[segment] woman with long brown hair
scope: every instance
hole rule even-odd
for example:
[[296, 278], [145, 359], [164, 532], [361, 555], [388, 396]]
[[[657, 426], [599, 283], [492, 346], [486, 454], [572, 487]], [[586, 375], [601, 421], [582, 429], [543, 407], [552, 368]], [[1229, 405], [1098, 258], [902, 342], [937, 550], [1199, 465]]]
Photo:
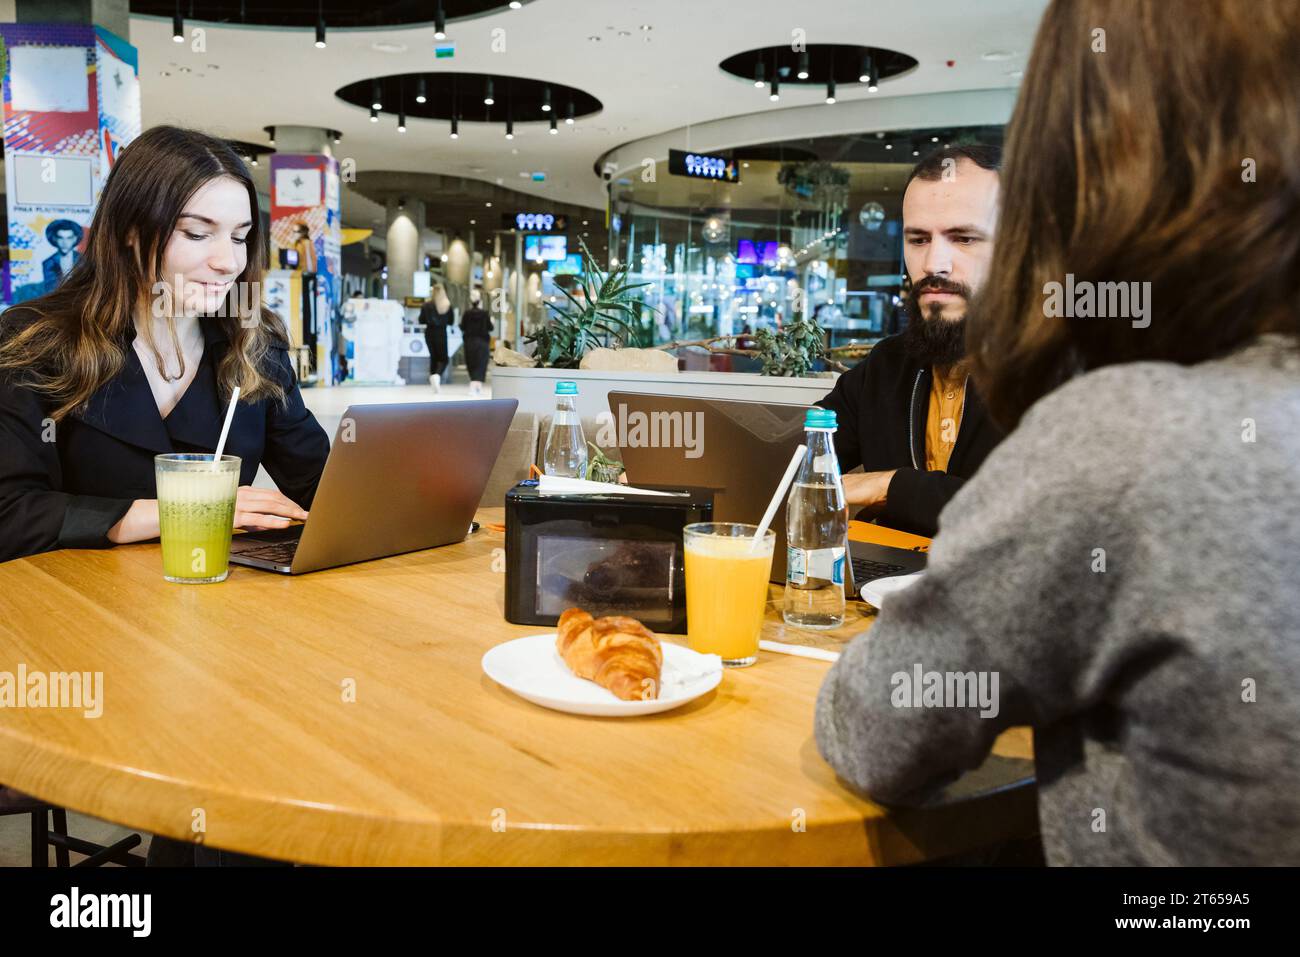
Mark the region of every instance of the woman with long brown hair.
[[1048, 862], [1082, 864], [1300, 864], [1300, 605], [1295, 584], [1300, 562], [1300, 97], [1300, 5], [1291, 0], [1212, 0], [1175, 4], [1150, 0], [1054, 0], [1044, 15], [1008, 135], [997, 246], [987, 284], [972, 307], [968, 336], [980, 393], [1010, 434], [944, 511], [926, 572], [887, 602], [871, 632], [848, 647], [823, 684], [815, 717], [818, 747], [842, 777], [886, 803], [916, 803], [986, 758], [1000, 731], [1032, 724], [1043, 841]]
[[[195, 131], [163, 126], [148, 130], [124, 149], [108, 179], [89, 230], [86, 252], [56, 290], [0, 315], [0, 561], [60, 547], [101, 547], [159, 536], [153, 457], [160, 452], [212, 452], [218, 440], [226, 406], [235, 385], [241, 393], [225, 450], [243, 460], [234, 524], [254, 528], [281, 527], [306, 516], [328, 453], [328, 438], [303, 403], [287, 354], [289, 344], [282, 322], [259, 302], [265, 250], [255, 187], [241, 159], [222, 141]], [[250, 487], [261, 463], [283, 492]]]

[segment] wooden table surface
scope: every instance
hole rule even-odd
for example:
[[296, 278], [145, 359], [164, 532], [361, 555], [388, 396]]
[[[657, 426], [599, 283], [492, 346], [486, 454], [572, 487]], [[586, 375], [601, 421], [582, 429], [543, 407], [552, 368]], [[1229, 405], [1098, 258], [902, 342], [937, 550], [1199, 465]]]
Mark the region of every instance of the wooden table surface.
[[[1026, 732], [1008, 732], [984, 767], [963, 779], [938, 807], [891, 813], [846, 789], [816, 751], [812, 728], [815, 696], [829, 663], [764, 652], [752, 668], [728, 671], [717, 690], [673, 712], [635, 719], [601, 719], [551, 712], [512, 695], [482, 674], [479, 659], [493, 644], [547, 629], [504, 622], [503, 535], [488, 529], [459, 544], [294, 578], [237, 567], [222, 585], [180, 586], [163, 581], [159, 546], [146, 543], [101, 551], [65, 550], [0, 564], [0, 672], [103, 672], [103, 712], [97, 719], [67, 708], [0, 708], [0, 782], [60, 805], [146, 831], [250, 853], [314, 864], [899, 864], [959, 853], [1037, 829]], [[818, 634], [785, 629], [773, 603], [764, 638], [836, 648], [871, 624], [856, 602], [844, 629]], [[486, 509], [479, 521], [500, 521], [501, 509]]]

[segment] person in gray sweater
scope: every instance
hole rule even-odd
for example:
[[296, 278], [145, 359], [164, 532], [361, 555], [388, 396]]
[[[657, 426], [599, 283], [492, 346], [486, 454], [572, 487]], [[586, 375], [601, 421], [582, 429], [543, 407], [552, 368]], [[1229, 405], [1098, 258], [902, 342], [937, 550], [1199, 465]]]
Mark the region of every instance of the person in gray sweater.
[[[1100, 0], [1057, 1], [1046, 12], [1011, 128], [998, 247], [986, 294], [973, 310], [969, 328], [976, 375], [995, 417], [1013, 430], [944, 509], [925, 573], [886, 601], [876, 623], [847, 647], [824, 681], [816, 704], [815, 735], [820, 752], [848, 784], [886, 805], [918, 805], [985, 760], [998, 733], [1017, 724], [1033, 726], [1041, 831], [1047, 862], [1059, 865], [1300, 865], [1300, 295], [1300, 180], [1242, 184], [1239, 143], [1249, 142], [1280, 171], [1300, 149], [1300, 62], [1280, 54], [1300, 31], [1300, 4], [1261, 0], [1246, 13], [1227, 0], [1184, 7], [1182, 29], [1171, 35], [1148, 0], [1116, 5]], [[1077, 308], [1084, 283], [1107, 277], [1135, 278], [1126, 314], [1053, 313], [1049, 276], [1063, 279]], [[1123, 178], [1107, 171], [1110, 158], [1069, 133], [1093, 127], [1092, 109], [1111, 118], [1114, 142], [1130, 150]], [[1079, 39], [1100, 24], [1108, 30], [1110, 59], [1095, 56]], [[1227, 75], [1237, 78], [1232, 88], [1209, 94], [1194, 76]], [[1278, 103], [1239, 96], [1254, 83], [1277, 92]], [[1119, 108], [1141, 101], [1153, 115]], [[1147, 92], [1125, 101], [1128, 83]], [[1082, 203], [1084, 176], [1094, 194]]]

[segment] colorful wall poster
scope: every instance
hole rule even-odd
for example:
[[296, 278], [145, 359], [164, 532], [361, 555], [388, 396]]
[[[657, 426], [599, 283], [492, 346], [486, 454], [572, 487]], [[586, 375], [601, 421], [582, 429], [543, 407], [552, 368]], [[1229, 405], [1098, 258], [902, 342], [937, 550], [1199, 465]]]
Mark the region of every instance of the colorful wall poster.
[[140, 132], [141, 121], [136, 48], [101, 28], [84, 25], [48, 24], [0, 24], [0, 60], [3, 66], [3, 108], [8, 248], [3, 295], [6, 303], [20, 302], [54, 289], [80, 260], [94, 208], [116, 155]]
[[277, 154], [271, 156], [271, 221], [272, 261], [279, 265], [281, 250], [292, 250], [297, 261], [285, 264], [303, 274], [302, 306], [296, 311], [303, 321], [289, 324], [296, 344], [313, 346], [314, 372], [318, 380], [331, 384], [339, 380], [334, 315], [339, 306], [341, 293], [340, 195], [338, 162], [333, 158], [322, 154]]

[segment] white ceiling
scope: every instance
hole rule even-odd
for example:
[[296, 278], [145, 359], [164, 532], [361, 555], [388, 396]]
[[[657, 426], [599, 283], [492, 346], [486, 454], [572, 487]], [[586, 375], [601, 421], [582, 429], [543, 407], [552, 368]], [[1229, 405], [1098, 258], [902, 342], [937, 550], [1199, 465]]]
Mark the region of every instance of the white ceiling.
[[[920, 66], [903, 78], [882, 83], [880, 97], [1016, 87], [1046, 0], [927, 0], [923, 3], [871, 0], [655, 0], [535, 0], [521, 8], [448, 24], [449, 39], [458, 45], [454, 60], [433, 59], [433, 27], [329, 31], [327, 49], [314, 48], [312, 31], [188, 24], [206, 29], [206, 52], [172, 42], [170, 20], [133, 16], [130, 41], [139, 49], [145, 127], [165, 123], [195, 126], [225, 137], [266, 143], [265, 125], [291, 124], [334, 128], [345, 135], [335, 155], [354, 158], [359, 170], [429, 171], [466, 176], [569, 202], [604, 207], [604, 188], [592, 165], [602, 154], [629, 141], [724, 117], [768, 111], [779, 124], [781, 110], [804, 104], [826, 110], [821, 89], [784, 87], [780, 104], [769, 104], [766, 92], [719, 70], [718, 62], [742, 50], [791, 42], [793, 29], [805, 30], [807, 42], [853, 43], [897, 49], [918, 59]], [[545, 124], [516, 124], [515, 140], [505, 141], [502, 126], [462, 123], [460, 140], [450, 141], [445, 122], [413, 119], [401, 135], [391, 115], [370, 124], [366, 111], [338, 100], [333, 91], [353, 81], [371, 76], [441, 69], [532, 77], [582, 88], [603, 101], [603, 111], [549, 136]], [[343, 212], [349, 225], [371, 225], [379, 207], [353, 197]], [[839, 88], [840, 103], [870, 96], [864, 90]], [[493, 30], [504, 29], [505, 52], [492, 52]], [[544, 170], [547, 182], [539, 185], [519, 175]], [[404, 52], [380, 52], [375, 44], [403, 46]], [[1009, 58], [984, 59], [989, 53], [1009, 53]]]

